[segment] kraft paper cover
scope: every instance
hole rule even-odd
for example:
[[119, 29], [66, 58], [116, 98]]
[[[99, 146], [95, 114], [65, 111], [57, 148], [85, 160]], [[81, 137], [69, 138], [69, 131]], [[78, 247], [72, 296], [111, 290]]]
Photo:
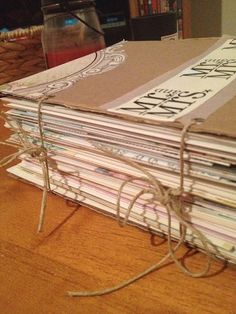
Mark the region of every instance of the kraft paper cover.
[[[139, 121], [154, 124], [166, 123], [141, 117], [135, 117], [124, 114], [118, 114], [107, 110], [115, 104], [125, 101], [135, 92], [143, 91], [149, 87], [154, 87], [168, 79], [191, 64], [198, 59], [215, 49], [222, 38], [207, 38], [203, 39], [190, 39], [171, 41], [161, 41], [120, 42], [117, 46], [106, 48], [113, 53], [108, 54], [100, 53], [90, 55], [87, 63], [83, 61], [86, 57], [77, 60], [12, 83], [2, 89], [3, 94], [16, 96], [35, 100], [46, 93], [52, 96], [47, 102], [82, 110], [99, 112], [105, 114], [119, 116], [125, 119]], [[177, 119], [174, 123], [167, 123], [174, 126], [180, 126], [190, 119], [198, 117], [207, 118], [201, 126], [193, 128], [197, 131], [236, 137], [236, 113], [235, 80], [224, 88], [202, 106], [196, 109], [193, 115], [190, 111], [184, 118]], [[63, 79], [68, 80], [65, 85]], [[72, 76], [75, 71], [77, 76]], [[77, 66], [80, 70], [76, 72]], [[111, 59], [107, 61], [109, 55]]]

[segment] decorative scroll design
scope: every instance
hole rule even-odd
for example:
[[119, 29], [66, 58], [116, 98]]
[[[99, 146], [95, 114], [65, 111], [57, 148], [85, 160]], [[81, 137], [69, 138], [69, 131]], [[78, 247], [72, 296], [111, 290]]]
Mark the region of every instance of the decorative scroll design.
[[[91, 55], [91, 60], [88, 65], [87, 62], [85, 67], [73, 73], [63, 77], [53, 79], [47, 82], [47, 71], [44, 72], [45, 79], [43, 83], [39, 84], [35, 84], [34, 77], [32, 77], [32, 81], [30, 81], [31, 77], [26, 79], [13, 82], [8, 84], [4, 86], [2, 93], [5, 94], [16, 94], [19, 96], [25, 97], [26, 94], [28, 98], [38, 100], [46, 96], [52, 96], [56, 93], [60, 91], [64, 90], [72, 86], [80, 80], [86, 78], [86, 77], [104, 73], [105, 72], [112, 70], [121, 64], [126, 60], [127, 56], [124, 51], [123, 46], [124, 41], [112, 46], [96, 52]], [[66, 65], [73, 67], [73, 62], [77, 62], [74, 59], [71, 63]]]

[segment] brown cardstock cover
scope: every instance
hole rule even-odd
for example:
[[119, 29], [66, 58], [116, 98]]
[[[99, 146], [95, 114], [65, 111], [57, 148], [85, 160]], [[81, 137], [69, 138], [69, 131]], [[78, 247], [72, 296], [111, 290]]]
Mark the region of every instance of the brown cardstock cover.
[[[191, 39], [156, 42], [149, 41], [131, 42], [124, 43], [125, 52], [128, 56], [125, 61], [117, 67], [110, 71], [87, 77], [80, 80], [70, 87], [54, 94], [54, 97], [46, 101], [51, 103], [63, 105], [72, 108], [103, 113], [115, 116], [117, 114], [106, 111], [106, 105], [122, 96], [131, 92], [140, 86], [144, 85], [160, 76], [167, 74], [168, 77], [168, 72], [175, 69], [197, 57], [209, 50], [213, 50], [214, 44], [217, 44], [219, 38], [203, 38], [199, 39]], [[195, 126], [193, 130], [199, 132], [203, 132], [234, 137], [236, 137], [236, 97], [234, 96], [231, 100], [224, 103], [222, 100], [222, 106], [209, 116], [201, 126]], [[121, 118], [133, 121], [140, 121], [140, 118], [136, 118], [131, 116], [119, 115]], [[155, 124], [154, 120], [141, 120], [147, 123]], [[180, 126], [183, 124], [178, 124], [172, 123], [173, 126]], [[233, 90], [233, 95], [236, 94]], [[218, 103], [220, 98], [218, 96]]]
[[154, 42], [150, 41], [130, 42], [125, 43], [125, 51], [128, 56], [126, 61], [111, 71], [110, 71], [81, 80], [73, 86], [56, 94], [52, 102], [65, 104], [74, 107], [87, 108], [99, 110], [99, 107], [127, 93], [140, 86], [173, 69], [206, 51], [210, 47], [217, 42], [216, 38], [212, 39], [200, 39]]
[[[173, 41], [154, 42], [148, 41], [144, 42], [126, 43], [125, 48], [127, 55], [132, 57], [115, 69], [99, 75], [92, 76], [80, 81], [76, 85], [57, 93], [53, 99], [53, 103], [60, 103], [74, 108], [79, 107], [79, 108], [94, 111], [101, 111], [101, 106], [127, 93], [151, 80], [172, 70], [194, 58], [200, 55], [217, 43], [218, 38], [189, 39]], [[208, 117], [204, 123], [193, 128], [194, 131], [236, 137], [236, 96]], [[124, 117], [131, 120], [137, 120], [132, 117]], [[151, 121], [144, 121], [148, 123], [155, 123]]]

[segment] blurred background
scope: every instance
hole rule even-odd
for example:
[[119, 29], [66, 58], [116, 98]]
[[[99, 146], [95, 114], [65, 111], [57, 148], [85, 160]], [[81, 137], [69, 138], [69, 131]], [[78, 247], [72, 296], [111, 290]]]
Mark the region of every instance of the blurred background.
[[[155, 0], [159, 2], [168, 2], [170, 10], [175, 5], [175, 12], [177, 6], [177, 16], [179, 20], [178, 32], [180, 33], [179, 39], [182, 35], [182, 27], [183, 29], [183, 38], [196, 37], [205, 37], [220, 36], [224, 34], [236, 35], [236, 0]], [[123, 39], [131, 40], [131, 35], [130, 20], [138, 14], [133, 13], [131, 8], [136, 2], [136, 5], [149, 0], [96, 0], [96, 6], [102, 27], [107, 35], [107, 44]], [[37, 25], [42, 24], [42, 17], [40, 0], [0, 0], [0, 30], [6, 28], [10, 30], [20, 27], [26, 27], [32, 25]]]
[[42, 19], [41, 6], [40, 0], [6, 0], [0, 2], [0, 29], [5, 28], [10, 30], [21, 27], [32, 25], [38, 25], [42, 23]]

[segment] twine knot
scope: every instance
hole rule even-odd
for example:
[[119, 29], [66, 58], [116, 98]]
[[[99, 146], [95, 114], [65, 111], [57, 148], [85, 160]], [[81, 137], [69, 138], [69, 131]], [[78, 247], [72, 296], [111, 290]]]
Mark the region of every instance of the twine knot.
[[[127, 223], [134, 205], [139, 198], [145, 194], [150, 194], [153, 196], [149, 201], [157, 202], [165, 207], [168, 219], [167, 230], [168, 252], [160, 261], [136, 276], [114, 287], [98, 291], [67, 292], [71, 296], [91, 296], [107, 294], [120, 289], [134, 282], [157, 269], [159, 269], [170, 257], [182, 271], [193, 277], [200, 277], [205, 275], [209, 271], [211, 255], [208, 246], [208, 241], [205, 236], [190, 223], [186, 220], [182, 210], [184, 201], [188, 195], [184, 190], [184, 159], [183, 154], [185, 146], [185, 136], [191, 124], [202, 122], [197, 119], [186, 126], [185, 126], [181, 134], [180, 157], [180, 186], [177, 188], [167, 188], [144, 167], [132, 160], [123, 156], [114, 153], [98, 143], [90, 141], [93, 146], [103, 152], [106, 157], [110, 157], [125, 163], [134, 168], [144, 175], [143, 177], [132, 177], [126, 180], [122, 183], [118, 192], [116, 208], [118, 222], [122, 227]], [[10, 121], [5, 120], [16, 133], [24, 149], [22, 151], [19, 146], [19, 152], [14, 154], [9, 157], [5, 158], [5, 164], [3, 161], [1, 165], [6, 164], [25, 153], [29, 153], [32, 157], [36, 158], [41, 162], [44, 182], [43, 194], [38, 227], [38, 231], [41, 231], [44, 219], [45, 212], [47, 191], [50, 189], [48, 161], [47, 151], [44, 144], [41, 107], [45, 97], [38, 102], [38, 123], [41, 145], [36, 147], [27, 142], [27, 136], [24, 137], [24, 131], [20, 125], [18, 125], [19, 130], [12, 125]], [[203, 271], [195, 273], [187, 269], [179, 260], [176, 256], [176, 251], [185, 240], [185, 230], [188, 228], [197, 237], [202, 244], [202, 246], [206, 253], [208, 260], [205, 268]], [[120, 210], [121, 194], [126, 184], [142, 180], [147, 187], [140, 190], [131, 200], [122, 222], [120, 219]], [[175, 217], [179, 222], [180, 235], [177, 244], [173, 248], [172, 239], [172, 217], [171, 213], [175, 213]], [[10, 144], [8, 146], [14, 146]]]
[[47, 150], [44, 145], [44, 141], [42, 121], [42, 116], [41, 109], [43, 102], [49, 97], [45, 96], [39, 100], [38, 105], [38, 123], [40, 139], [41, 142], [40, 146], [36, 146], [29, 142], [26, 134], [20, 123], [16, 121], [17, 127], [12, 123], [10, 119], [6, 118], [4, 112], [1, 112], [0, 117], [2, 119], [6, 122], [15, 133], [18, 137], [19, 141], [21, 145], [14, 145], [10, 143], [4, 142], [0, 142], [0, 144], [13, 147], [18, 148], [18, 151], [3, 158], [0, 162], [1, 167], [8, 165], [19, 157], [24, 154], [28, 154], [32, 157], [37, 159], [40, 162], [42, 169], [44, 186], [43, 184], [43, 192], [40, 211], [38, 227], [38, 232], [42, 231], [44, 220], [46, 204], [47, 197], [47, 193], [50, 189], [50, 181], [49, 174], [48, 161]]
[[[177, 266], [185, 273], [192, 277], [202, 277], [208, 273], [211, 263], [211, 254], [208, 246], [209, 242], [205, 236], [189, 222], [186, 219], [183, 212], [184, 201], [190, 197], [184, 190], [184, 159], [185, 139], [188, 129], [194, 124], [202, 123], [205, 120], [199, 119], [194, 119], [187, 125], [183, 129], [181, 133], [180, 150], [180, 183], [178, 188], [165, 188], [160, 181], [142, 166], [134, 161], [113, 152], [99, 143], [91, 141], [90, 142], [94, 147], [103, 152], [106, 157], [110, 157], [119, 160], [141, 172], [146, 176], [139, 178], [131, 178], [122, 183], [118, 192], [116, 209], [118, 222], [122, 227], [126, 224], [135, 203], [142, 195], [148, 193], [153, 195], [149, 200], [151, 202], [159, 202], [166, 208], [168, 220], [167, 230], [168, 252], [161, 260], [138, 275], [122, 283], [107, 289], [94, 291], [69, 291], [67, 295], [72, 296], [86, 297], [91, 296], [99, 296], [113, 292], [125, 287], [152, 272], [158, 269], [170, 258], [174, 261]], [[193, 272], [180, 262], [176, 256], [176, 252], [182, 243], [185, 241], [186, 229], [189, 229], [200, 241], [207, 257], [207, 262], [203, 270], [199, 272]], [[123, 189], [126, 184], [142, 179], [150, 188], [144, 188], [131, 200], [122, 222], [120, 218], [120, 208], [121, 194]], [[171, 213], [175, 213], [175, 217], [179, 222], [179, 239], [175, 247], [173, 247], [172, 240], [172, 217]]]
[[162, 190], [164, 191], [160, 197], [156, 192], [155, 194], [156, 196], [156, 200], [160, 202], [163, 206], [168, 206], [166, 205], [173, 203], [171, 202], [175, 202], [179, 200], [181, 196], [181, 193], [180, 188], [167, 188]]
[[30, 155], [32, 156], [30, 157], [36, 158], [41, 162], [46, 162], [47, 158], [47, 151], [45, 147], [39, 146], [41, 147], [36, 147]]

